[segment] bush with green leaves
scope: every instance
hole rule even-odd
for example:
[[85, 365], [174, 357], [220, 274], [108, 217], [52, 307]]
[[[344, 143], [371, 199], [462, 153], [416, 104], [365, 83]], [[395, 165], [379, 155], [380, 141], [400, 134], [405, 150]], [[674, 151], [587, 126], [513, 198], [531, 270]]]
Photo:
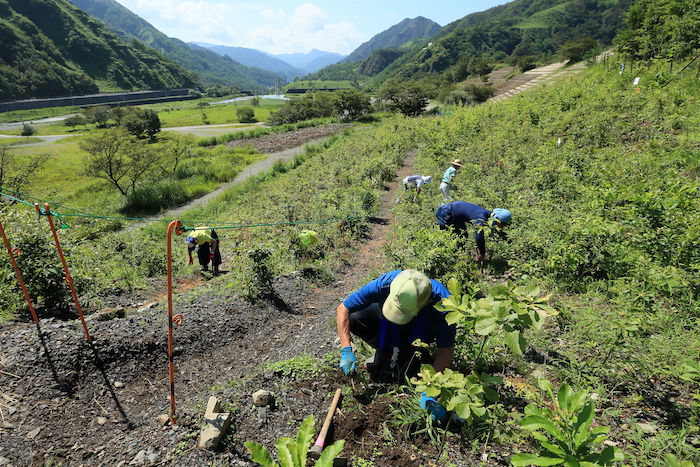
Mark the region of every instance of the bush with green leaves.
[[255, 115], [254, 109], [250, 107], [239, 107], [236, 111], [239, 122], [244, 123], [253, 123], [257, 122]]
[[506, 345], [515, 356], [522, 356], [527, 346], [523, 333], [529, 329], [540, 329], [546, 317], [557, 315], [556, 310], [548, 304], [551, 295], [541, 297], [540, 289], [534, 286], [526, 287], [521, 287], [513, 285], [498, 285], [489, 290], [485, 297], [476, 299], [473, 292], [464, 294], [461, 284], [455, 279], [450, 279], [448, 286], [452, 296], [443, 299], [435, 308], [446, 313], [446, 320], [450, 325], [457, 324], [464, 328], [484, 337], [484, 343], [492, 336], [498, 334], [503, 336]]
[[22, 129], [20, 135], [23, 136], [27, 137], [32, 136], [38, 133], [37, 129], [31, 124], [29, 123], [23, 123], [22, 125]]
[[[251, 455], [251, 460], [261, 466], [266, 467], [305, 467], [307, 464], [307, 454], [314, 435], [314, 426], [315, 420], [313, 415], [309, 415], [303, 422], [298, 431], [296, 438], [284, 437], [276, 440], [277, 459], [275, 460], [267, 449], [259, 443], [251, 441], [247, 441], [245, 445]], [[313, 464], [314, 467], [332, 467], [334, 459], [339, 455], [345, 444], [345, 440], [338, 440], [323, 450], [321, 455]]]
[[540, 452], [536, 454], [516, 454], [511, 457], [511, 464], [515, 466], [527, 466], [532, 465], [545, 466], [556, 465], [579, 466], [591, 466], [612, 465], [625, 459], [623, 452], [615, 446], [609, 446], [600, 451], [599, 447], [606, 440], [609, 427], [600, 426], [591, 428], [595, 415], [594, 402], [588, 399], [588, 393], [584, 389], [575, 393], [567, 383], [562, 384], [555, 397], [553, 384], [546, 380], [539, 380], [538, 385], [551, 399], [551, 408], [547, 407], [541, 408], [532, 404], [525, 408], [525, 417], [519, 422], [522, 429], [531, 432], [532, 437], [540, 443]]
[[453, 411], [460, 417], [469, 423], [486, 418], [488, 414], [488, 402], [492, 403], [498, 401], [498, 393], [491, 387], [497, 384], [503, 384], [503, 378], [486, 374], [473, 373], [466, 375], [448, 368], [441, 372], [436, 372], [431, 365], [423, 364], [417, 376], [411, 379], [417, 393], [426, 393], [428, 397], [433, 397], [449, 411]]

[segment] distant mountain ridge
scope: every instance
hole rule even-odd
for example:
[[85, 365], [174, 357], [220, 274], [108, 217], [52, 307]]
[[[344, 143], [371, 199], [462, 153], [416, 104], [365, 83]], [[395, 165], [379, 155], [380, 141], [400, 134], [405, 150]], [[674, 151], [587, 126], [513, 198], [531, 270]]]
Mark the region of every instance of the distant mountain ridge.
[[288, 81], [292, 80], [296, 77], [306, 75], [305, 71], [292, 65], [285, 61], [281, 60], [274, 56], [265, 52], [250, 48], [226, 46], [200, 42], [191, 42], [190, 44], [205, 48], [220, 55], [227, 56], [236, 61], [242, 64], [259, 68], [279, 74], [284, 75]]
[[62, 96], [119, 90], [164, 89], [192, 87], [197, 84], [197, 78], [175, 63], [139, 42], [126, 42], [107, 28], [100, 22], [65, 0], [0, 0], [0, 36], [2, 43], [0, 50], [0, 100]]
[[342, 61], [347, 62], [355, 62], [363, 60], [371, 55], [374, 50], [399, 47], [412, 40], [417, 39], [430, 38], [440, 30], [441, 26], [437, 23], [424, 17], [420, 16], [412, 19], [406, 18], [399, 23], [376, 35], [366, 42], [361, 45]]
[[303, 70], [308, 73], [311, 73], [324, 67], [341, 61], [345, 56], [338, 53], [322, 51], [317, 49], [313, 49], [307, 53], [300, 53], [278, 54], [274, 56], [294, 66]]
[[187, 44], [179, 39], [168, 37], [142, 18], [114, 0], [68, 0], [74, 5], [102, 21], [115, 32], [126, 38], [135, 38], [159, 51], [192, 72], [197, 73], [205, 84], [219, 83], [238, 87], [245, 90], [262, 91], [275, 84], [279, 75], [274, 72], [245, 65], [205, 48]]

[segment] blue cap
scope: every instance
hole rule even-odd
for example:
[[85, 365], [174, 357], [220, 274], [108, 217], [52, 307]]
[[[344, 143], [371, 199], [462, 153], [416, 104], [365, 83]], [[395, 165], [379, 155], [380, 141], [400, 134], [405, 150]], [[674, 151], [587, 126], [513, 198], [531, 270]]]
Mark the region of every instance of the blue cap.
[[194, 249], [197, 242], [195, 238], [191, 237], [188, 236], [185, 240], [186, 243], [189, 250], [190, 250]]
[[512, 218], [511, 212], [506, 209], [500, 208], [496, 208], [498, 209], [494, 209], [492, 213], [495, 218], [500, 222], [504, 224], [507, 224], [511, 222]]

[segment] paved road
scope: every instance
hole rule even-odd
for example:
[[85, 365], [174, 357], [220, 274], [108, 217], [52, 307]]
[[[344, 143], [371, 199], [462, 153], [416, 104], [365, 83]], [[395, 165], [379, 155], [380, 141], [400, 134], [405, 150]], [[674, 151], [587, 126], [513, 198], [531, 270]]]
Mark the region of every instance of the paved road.
[[[60, 116], [42, 119], [38, 120], [34, 120], [28, 121], [28, 123], [35, 124], [39, 124], [57, 122], [62, 121], [78, 114], [70, 114], [68, 115]], [[22, 127], [25, 122], [13, 122], [11, 123], [0, 123], [0, 131], [11, 130], [22, 128]]]
[[[41, 142], [25, 143], [18, 143], [12, 144], [12, 147], [19, 146], [23, 147], [40, 146], [44, 146], [69, 137], [83, 135], [81, 134], [73, 134], [69, 135], [35, 135], [31, 138], [39, 138], [43, 140]], [[19, 136], [5, 135], [0, 135], [0, 139], [5, 138], [20, 138]]]

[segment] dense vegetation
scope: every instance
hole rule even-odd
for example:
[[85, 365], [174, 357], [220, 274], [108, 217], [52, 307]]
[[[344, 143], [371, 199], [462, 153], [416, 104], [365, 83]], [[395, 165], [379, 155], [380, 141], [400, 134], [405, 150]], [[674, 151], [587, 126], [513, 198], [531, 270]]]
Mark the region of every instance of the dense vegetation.
[[113, 90], [161, 89], [189, 87], [196, 85], [195, 78], [179, 66], [139, 42], [126, 43], [109, 30], [104, 25], [73, 6], [66, 0], [0, 0], [0, 40], [3, 46], [0, 52], [0, 99], [10, 100], [20, 98], [55, 96]]
[[471, 14], [442, 28], [431, 39], [431, 44], [407, 44], [391, 64], [384, 63], [389, 56], [385, 53], [380, 67], [368, 63], [353, 67], [335, 65], [312, 75], [318, 79], [346, 79], [357, 81], [367, 88], [377, 90], [385, 80], [394, 79], [426, 80], [434, 86], [433, 80], [452, 82], [463, 81], [469, 74], [468, 69], [474, 59], [483, 59], [492, 64], [509, 62], [522, 68], [533, 67], [535, 63], [551, 61], [564, 43], [589, 38], [600, 44], [610, 44], [617, 31], [622, 25], [625, 12], [634, 1], [630, 0], [518, 0], [478, 13]]
[[378, 49], [384, 49], [398, 47], [406, 43], [415, 39], [426, 39], [432, 37], [436, 32], [440, 30], [440, 25], [426, 18], [420, 16], [412, 19], [407, 18], [386, 30], [374, 36], [368, 41], [362, 44], [343, 60], [343, 62], [354, 62], [361, 61], [368, 57], [371, 53]]
[[191, 72], [198, 75], [203, 84], [218, 83], [235, 86], [241, 89], [253, 91], [263, 91], [274, 85], [278, 74], [258, 68], [245, 66], [227, 57], [205, 48], [187, 44], [178, 39], [168, 37], [137, 15], [113, 0], [68, 0], [73, 4], [93, 16], [103, 21], [108, 27], [128, 41], [135, 39], [153, 48]]
[[[490, 263], [482, 273], [472, 264], [473, 239], [463, 242], [434, 226], [434, 212], [440, 198], [436, 188], [416, 203], [402, 203], [395, 214], [400, 226], [390, 252], [395, 267], [415, 267], [443, 280], [454, 277], [479, 289], [489, 290], [492, 279], [544, 286], [554, 293], [560, 317], [535, 336], [533, 356], [540, 355], [548, 365], [537, 365], [535, 360], [505, 362], [526, 373], [537, 368], [578, 387], [592, 387], [602, 399], [610, 420], [620, 428], [615, 438], [623, 441], [627, 453], [642, 463], [661, 456], [667, 441], [679, 457], [699, 461], [698, 453], [685, 438], [694, 436], [699, 413], [697, 403], [688, 387], [684, 379], [695, 363], [700, 347], [697, 324], [700, 283], [700, 181], [698, 83], [689, 72], [663, 88], [669, 76], [657, 66], [640, 73], [640, 92], [631, 83], [636, 74], [607, 72], [600, 65], [582, 79], [570, 79], [557, 86], [522, 95], [505, 102], [457, 111], [454, 117], [425, 120], [416, 129], [423, 144], [415, 173], [439, 175], [451, 159], [461, 158], [467, 165], [457, 176], [458, 198], [491, 208], [506, 207], [512, 211], [515, 219], [506, 243], [489, 236]], [[635, 417], [655, 421], [663, 427], [655, 441], [641, 441], [629, 421]], [[495, 345], [486, 351], [487, 361], [503, 363], [502, 346]], [[472, 361], [475, 342], [463, 344], [465, 365]], [[679, 394], [666, 410], [657, 400], [668, 393]], [[641, 404], [643, 415], [634, 415]]]

